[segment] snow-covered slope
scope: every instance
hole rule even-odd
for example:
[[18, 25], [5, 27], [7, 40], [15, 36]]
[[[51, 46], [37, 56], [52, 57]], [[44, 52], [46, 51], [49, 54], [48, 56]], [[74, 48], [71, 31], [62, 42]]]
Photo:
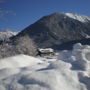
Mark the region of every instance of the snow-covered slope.
[[71, 18], [75, 19], [82, 22], [86, 22], [90, 21], [90, 17], [82, 15], [70, 13], [66, 13], [64, 14]]
[[74, 47], [73, 51], [69, 51], [65, 50], [59, 53], [60, 54], [56, 57], [47, 58], [43, 57], [39, 57], [35, 58], [30, 56], [22, 55], [20, 55], [8, 58], [2, 59], [0, 61], [0, 90], [90, 90], [90, 46], [83, 46], [80, 44], [76, 44]]
[[18, 32], [9, 31], [11, 30], [8, 30], [0, 32], [0, 40], [5, 40], [12, 36], [16, 35], [17, 33]]

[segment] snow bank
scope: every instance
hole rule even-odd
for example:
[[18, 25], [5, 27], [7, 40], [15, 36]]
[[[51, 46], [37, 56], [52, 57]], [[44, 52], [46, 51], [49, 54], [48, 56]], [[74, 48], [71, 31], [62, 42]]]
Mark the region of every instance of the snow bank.
[[56, 59], [55, 57], [49, 58], [42, 58], [38, 57], [36, 58], [29, 56], [24, 55], [20, 55], [4, 59], [0, 60], [0, 90], [90, 90], [90, 46], [83, 46], [80, 44], [76, 44], [73, 49], [73, 51], [69, 51], [65, 50], [59, 53], [59, 54]]

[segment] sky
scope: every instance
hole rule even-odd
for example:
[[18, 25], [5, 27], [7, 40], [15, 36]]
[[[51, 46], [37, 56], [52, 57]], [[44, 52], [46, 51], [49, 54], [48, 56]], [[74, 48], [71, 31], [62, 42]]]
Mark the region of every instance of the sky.
[[10, 29], [16, 31], [20, 31], [22, 30], [28, 26], [34, 23], [42, 17], [56, 12], [63, 12], [76, 13], [85, 15], [90, 16], [90, 0], [0, 0], [0, 30], [5, 29]]

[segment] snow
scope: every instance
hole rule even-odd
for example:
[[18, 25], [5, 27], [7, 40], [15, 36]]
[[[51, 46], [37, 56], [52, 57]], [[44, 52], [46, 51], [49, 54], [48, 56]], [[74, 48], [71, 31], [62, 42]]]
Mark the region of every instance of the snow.
[[90, 21], [90, 17], [82, 15], [70, 13], [65, 13], [65, 15], [69, 17], [77, 20], [81, 22], [85, 22], [83, 23]]
[[43, 53], [53, 52], [55, 51], [51, 48], [47, 48], [43, 49], [44, 48], [39, 48], [39, 51]]
[[[22, 55], [19, 55], [7, 58], [3, 59], [0, 60], [0, 69], [9, 68], [18, 68], [30, 66], [36, 63], [40, 63], [41, 61], [40, 60], [33, 57], [28, 56], [24, 55], [20, 54]], [[18, 59], [19, 59], [19, 60], [18, 61]]]
[[0, 90], [90, 90], [90, 46], [86, 45], [84, 45], [84, 46], [79, 43], [77, 44], [75, 44], [72, 51], [65, 50], [60, 52], [58, 52], [57, 56], [55, 56], [49, 57], [51, 56], [45, 57], [33, 57], [25, 55], [19, 55], [3, 59], [0, 60]]
[[8, 30], [0, 32], [0, 40], [5, 40], [11, 37], [12, 36], [16, 35], [17, 33], [18, 32], [9, 31], [11, 30]]

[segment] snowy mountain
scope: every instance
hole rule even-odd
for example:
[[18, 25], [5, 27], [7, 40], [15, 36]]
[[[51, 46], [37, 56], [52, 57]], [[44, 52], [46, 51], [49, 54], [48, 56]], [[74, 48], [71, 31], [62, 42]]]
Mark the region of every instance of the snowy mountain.
[[86, 22], [90, 22], [90, 17], [82, 15], [70, 13], [65, 13], [65, 15], [67, 15], [69, 17], [77, 20], [84, 23]]
[[[75, 14], [67, 13], [56, 13], [49, 15], [42, 18], [33, 24], [29, 26], [17, 34], [10, 31], [4, 32], [0, 32], [1, 40], [3, 40], [0, 44], [0, 90], [90, 90], [90, 45], [87, 45], [87, 44], [90, 44], [90, 21], [89, 17]], [[41, 56], [36, 56], [38, 52], [37, 51], [37, 45], [41, 51], [46, 50], [47, 52], [47, 49], [41, 49], [41, 47], [50, 47], [57, 48], [58, 52], [52, 56], [47, 56], [39, 57]], [[69, 46], [70, 49], [71, 49], [70, 45], [75, 43], [72, 50], [66, 50], [62, 50]], [[4, 40], [10, 37], [11, 37], [8, 41]], [[48, 49], [52, 52], [53, 49]], [[86, 44], [85, 46], [80, 43]], [[61, 47], [62, 51], [58, 51], [60, 50]]]
[[90, 90], [90, 46], [87, 46], [89, 45], [84, 46], [79, 43], [75, 45], [74, 46], [72, 51], [65, 50], [58, 53], [58, 55], [47, 59], [46, 57], [33, 57], [25, 55], [19, 55], [3, 59], [0, 60], [0, 90]]
[[16, 35], [17, 33], [18, 32], [14, 32], [9, 30], [5, 30], [5, 31], [0, 32], [0, 40], [5, 40], [11, 37]]
[[61, 45], [63, 43], [70, 42], [68, 41], [78, 40], [90, 38], [90, 18], [86, 16], [76, 14], [68, 13], [56, 13], [46, 16], [43, 17], [39, 20], [33, 24], [29, 26], [20, 32], [16, 37], [17, 38], [21, 37], [19, 36], [23, 36], [27, 35], [32, 39], [34, 40], [38, 47], [54, 47], [58, 45]]

